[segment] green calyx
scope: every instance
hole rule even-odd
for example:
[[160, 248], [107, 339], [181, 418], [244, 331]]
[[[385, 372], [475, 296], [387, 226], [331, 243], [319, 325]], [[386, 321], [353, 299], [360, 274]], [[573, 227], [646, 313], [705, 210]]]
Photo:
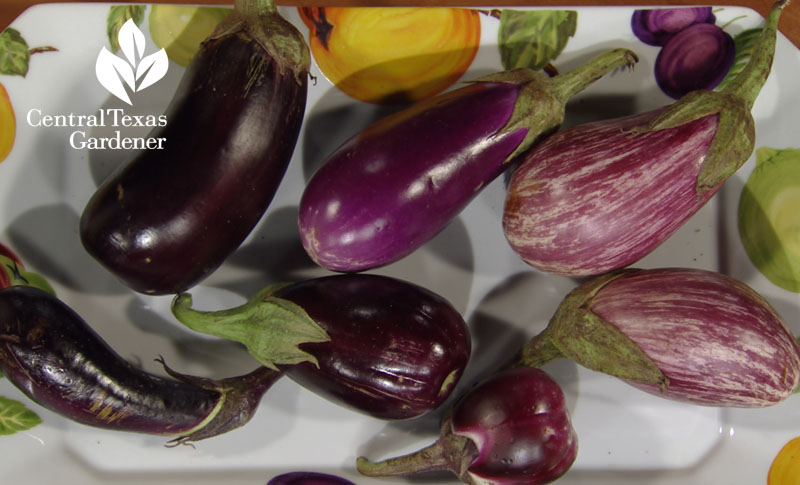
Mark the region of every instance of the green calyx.
[[234, 8], [230, 15], [220, 22], [216, 29], [204, 42], [231, 35], [243, 35], [248, 36], [258, 43], [275, 62], [280, 73], [291, 72], [298, 83], [303, 84], [308, 75], [310, 64], [310, 52], [303, 36], [292, 24], [284, 19], [278, 12], [273, 0], [235, 0]]
[[788, 4], [788, 0], [782, 0], [774, 4], [766, 20], [766, 24], [747, 64], [742, 71], [719, 91], [707, 91], [701, 90], [690, 92], [661, 113], [644, 126], [634, 130], [634, 134], [676, 127], [710, 115], [718, 115], [718, 125], [697, 179], [696, 188], [698, 195], [715, 188], [725, 181], [745, 163], [753, 152], [755, 144], [755, 124], [751, 114], [752, 107], [770, 72], [774, 56], [778, 22], [783, 9]]
[[525, 345], [513, 365], [537, 367], [557, 358], [567, 358], [589, 369], [623, 379], [660, 386], [663, 390], [668, 384], [668, 379], [659, 369], [653, 360], [644, 353], [641, 348], [612, 324], [591, 311], [591, 299], [605, 286], [615, 279], [639, 270], [633, 269], [624, 269], [597, 277], [579, 286], [565, 297], [545, 330], [535, 337]]
[[520, 92], [511, 115], [505, 126], [500, 130], [499, 135], [527, 128], [526, 136], [520, 144], [506, 159], [506, 164], [534, 145], [540, 138], [549, 134], [558, 129], [563, 122], [566, 102], [571, 98], [609, 72], [620, 67], [632, 68], [638, 60], [635, 53], [626, 49], [614, 49], [599, 56], [572, 71], [551, 78], [541, 72], [526, 68], [513, 69], [479, 77], [471, 82], [496, 82], [520, 85]]
[[314, 343], [330, 341], [330, 336], [306, 312], [302, 307], [288, 300], [273, 296], [274, 292], [283, 285], [266, 287], [243, 305], [231, 309], [216, 311], [200, 311], [192, 309], [192, 297], [185, 293], [176, 296], [172, 304], [172, 313], [179, 322], [193, 330], [210, 335], [242, 343], [256, 360], [267, 368], [278, 370], [278, 365], [288, 365], [309, 362], [318, 365], [317, 359], [311, 354], [300, 349], [302, 343]]

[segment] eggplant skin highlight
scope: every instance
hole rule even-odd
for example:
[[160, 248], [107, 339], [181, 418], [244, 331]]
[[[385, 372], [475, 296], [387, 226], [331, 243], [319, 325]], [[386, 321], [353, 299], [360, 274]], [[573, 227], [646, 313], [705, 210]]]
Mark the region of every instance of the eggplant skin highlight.
[[[104, 181], [88, 202], [80, 220], [80, 237], [88, 253], [135, 291], [148, 294], [175, 294], [192, 287], [212, 273], [247, 237], [267, 209], [290, 162], [303, 119], [307, 93], [309, 55], [301, 33], [276, 14], [268, 16], [268, 26], [259, 31], [246, 22], [246, 27], [224, 31], [223, 25], [205, 42], [183, 76], [175, 97], [165, 113], [169, 124], [156, 135], [166, 140], [164, 149], [145, 151]], [[281, 57], [279, 48], [264, 49], [277, 37], [293, 41], [300, 60], [297, 64]], [[234, 25], [236, 17], [224, 26]]]

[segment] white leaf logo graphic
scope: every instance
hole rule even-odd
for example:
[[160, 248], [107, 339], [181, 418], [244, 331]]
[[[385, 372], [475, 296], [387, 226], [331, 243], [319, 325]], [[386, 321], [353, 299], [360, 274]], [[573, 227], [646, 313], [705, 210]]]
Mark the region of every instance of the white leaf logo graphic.
[[100, 51], [96, 63], [96, 75], [102, 86], [115, 96], [130, 105], [132, 104], [127, 88], [132, 92], [140, 91], [152, 85], [166, 75], [169, 63], [167, 53], [163, 48], [154, 54], [144, 56], [146, 40], [144, 35], [132, 19], [128, 19], [119, 31], [118, 40], [121, 50], [125, 58], [117, 56], [104, 47]]

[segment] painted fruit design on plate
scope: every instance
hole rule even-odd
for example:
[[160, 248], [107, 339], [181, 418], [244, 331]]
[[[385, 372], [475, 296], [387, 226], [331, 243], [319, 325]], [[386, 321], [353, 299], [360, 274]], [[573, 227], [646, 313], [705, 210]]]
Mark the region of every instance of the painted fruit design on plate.
[[454, 8], [348, 8], [317, 7], [299, 9], [300, 16], [309, 29], [309, 45], [313, 56], [322, 73], [341, 90], [357, 100], [377, 104], [406, 104], [430, 97], [446, 89], [464, 74], [471, 64], [479, 48], [481, 32], [480, 14], [477, 10]]

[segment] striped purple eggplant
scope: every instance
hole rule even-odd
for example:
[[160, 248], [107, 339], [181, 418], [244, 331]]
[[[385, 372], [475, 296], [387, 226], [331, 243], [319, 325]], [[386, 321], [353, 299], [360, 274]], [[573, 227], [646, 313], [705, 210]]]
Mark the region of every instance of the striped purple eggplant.
[[666, 268], [646, 270], [627, 269], [614, 272], [592, 279], [575, 289], [564, 299], [547, 328], [525, 345], [516, 364], [537, 367], [554, 358], [567, 357], [586, 367], [621, 378], [638, 388], [658, 396], [701, 405], [740, 407], [761, 407], [779, 403], [793, 393], [800, 381], [800, 345], [771, 304], [747, 285], [727, 275], [699, 269]]
[[462, 88], [428, 99], [376, 122], [343, 144], [311, 178], [301, 197], [298, 226], [304, 248], [314, 261], [328, 269], [345, 272], [360, 271], [384, 265], [403, 258], [434, 237], [490, 182], [508, 168], [510, 161], [527, 149], [543, 135], [552, 133], [563, 121], [565, 104], [571, 97], [614, 68], [632, 65], [637, 59], [632, 51], [617, 49], [600, 56], [574, 71], [549, 78], [542, 73], [527, 69], [507, 71], [483, 77]]
[[755, 124], [750, 110], [770, 71], [775, 47], [777, 25], [784, 3], [780, 1], [771, 11], [758, 46], [744, 70], [720, 91], [693, 91], [671, 105], [648, 113], [570, 127], [548, 138], [528, 152], [511, 178], [504, 209], [503, 226], [507, 241], [526, 263], [540, 270], [570, 276], [591, 276], [628, 266], [653, 251], [704, 205], [722, 185], [752, 154], [755, 137]]

